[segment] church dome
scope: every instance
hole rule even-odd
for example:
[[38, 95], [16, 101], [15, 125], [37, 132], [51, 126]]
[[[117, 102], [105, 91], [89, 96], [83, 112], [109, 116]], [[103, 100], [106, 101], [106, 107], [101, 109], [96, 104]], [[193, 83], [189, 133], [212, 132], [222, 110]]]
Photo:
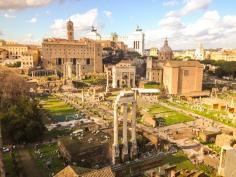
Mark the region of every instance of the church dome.
[[166, 37], [164, 44], [165, 45], [161, 47], [160, 52], [171, 52], [172, 54], [172, 49], [169, 47], [167, 38]]
[[173, 56], [173, 52], [171, 48], [169, 47], [167, 37], [164, 42], [164, 44], [161, 48], [159, 54], [159, 59], [162, 60], [171, 60]]

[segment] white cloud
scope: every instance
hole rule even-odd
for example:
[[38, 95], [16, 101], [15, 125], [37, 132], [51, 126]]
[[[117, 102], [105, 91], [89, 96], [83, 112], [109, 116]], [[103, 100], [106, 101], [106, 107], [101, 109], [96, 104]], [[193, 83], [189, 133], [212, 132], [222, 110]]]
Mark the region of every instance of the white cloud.
[[167, 14], [167, 16], [178, 17], [185, 16], [197, 10], [203, 9], [207, 9], [209, 5], [214, 1], [212, 0], [185, 0], [184, 2], [184, 6], [179, 10], [176, 11], [172, 11]]
[[3, 33], [1, 29], [0, 32], [0, 36], [4, 34]]
[[104, 13], [108, 18], [112, 17], [112, 12], [110, 11], [105, 10], [103, 11]]
[[6, 18], [15, 18], [17, 17], [8, 13], [5, 13], [4, 16]]
[[177, 0], [166, 0], [163, 2], [163, 6], [174, 6], [178, 4], [180, 2]]
[[161, 20], [160, 20], [158, 29], [146, 31], [147, 46], [150, 47], [156, 46], [160, 47], [163, 43], [164, 38], [167, 37], [170, 39], [170, 46], [174, 49], [196, 48], [199, 42], [206, 44], [205, 46], [210, 47], [226, 47], [228, 48], [232, 47], [236, 47], [235, 41], [236, 39], [236, 16], [230, 15], [223, 16], [221, 17], [218, 11], [207, 11], [196, 21], [191, 23], [185, 24], [182, 22], [180, 18], [176, 17], [167, 17]]
[[0, 0], [0, 8], [1, 10], [16, 9], [22, 9], [32, 7], [38, 7], [47, 5], [51, 3], [56, 0]]
[[29, 20], [27, 21], [30, 23], [36, 23], [37, 22], [37, 18], [35, 17], [33, 17]]
[[66, 24], [69, 18], [74, 24], [74, 28], [76, 37], [81, 36], [88, 32], [91, 28], [91, 26], [95, 26], [98, 28], [100, 28], [97, 21], [98, 12], [97, 8], [93, 9], [92, 9], [82, 14], [78, 13], [71, 16], [67, 19], [55, 19], [53, 24], [51, 26], [51, 35], [55, 37], [65, 37], [66, 35]]

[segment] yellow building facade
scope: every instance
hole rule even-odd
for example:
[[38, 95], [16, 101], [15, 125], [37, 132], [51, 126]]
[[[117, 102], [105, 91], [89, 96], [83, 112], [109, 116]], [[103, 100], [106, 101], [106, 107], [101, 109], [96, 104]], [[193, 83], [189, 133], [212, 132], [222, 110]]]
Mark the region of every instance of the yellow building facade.
[[149, 56], [158, 57], [159, 52], [158, 48], [150, 48], [149, 52]]
[[236, 50], [221, 50], [223, 51], [210, 52], [210, 55], [209, 53], [210, 57], [209, 58], [213, 60], [219, 60], [232, 61], [236, 61]]
[[6, 42], [8, 41], [1, 40], [0, 43], [0, 50], [6, 52], [2, 52], [1, 57], [0, 55], [0, 60], [8, 60], [8, 62], [15, 62], [14, 60], [21, 62], [21, 68], [26, 69], [32, 68], [37, 66], [39, 61], [40, 56], [39, 52], [39, 48], [35, 46], [22, 44], [15, 43], [11, 42]]

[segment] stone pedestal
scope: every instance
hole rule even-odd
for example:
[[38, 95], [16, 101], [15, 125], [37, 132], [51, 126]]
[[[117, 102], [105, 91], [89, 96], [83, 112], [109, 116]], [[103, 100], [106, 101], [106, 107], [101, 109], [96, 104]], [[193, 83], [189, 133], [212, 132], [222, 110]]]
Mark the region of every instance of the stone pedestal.
[[122, 151], [122, 162], [125, 162], [129, 160], [128, 146], [127, 144], [123, 144]]
[[130, 151], [130, 156], [131, 160], [132, 160], [136, 159], [138, 154], [136, 153], [138, 152], [137, 149], [137, 145], [136, 141], [131, 143], [133, 144], [132, 145]]
[[112, 162], [113, 164], [117, 164], [120, 163], [120, 154], [119, 145], [117, 144], [118, 145], [113, 144], [112, 149]]

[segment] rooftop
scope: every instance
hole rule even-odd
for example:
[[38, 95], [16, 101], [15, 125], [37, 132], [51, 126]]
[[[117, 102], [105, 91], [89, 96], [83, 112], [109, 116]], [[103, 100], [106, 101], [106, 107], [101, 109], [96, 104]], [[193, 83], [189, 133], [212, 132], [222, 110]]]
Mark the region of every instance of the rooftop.
[[203, 68], [203, 65], [198, 61], [169, 61], [165, 63], [164, 66], [171, 67], [199, 67]]

